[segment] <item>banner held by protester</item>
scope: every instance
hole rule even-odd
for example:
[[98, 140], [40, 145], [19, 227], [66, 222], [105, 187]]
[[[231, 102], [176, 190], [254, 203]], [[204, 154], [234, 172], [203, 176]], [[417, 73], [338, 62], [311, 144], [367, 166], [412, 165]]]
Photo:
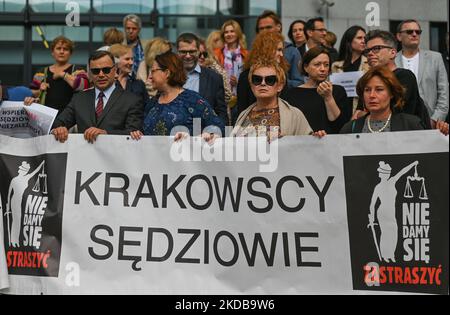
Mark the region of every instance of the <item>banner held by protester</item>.
[[[10, 289], [4, 293], [59, 294], [119, 293], [128, 294], [276, 294], [327, 293], [356, 294], [400, 292], [448, 294], [448, 138], [435, 131], [420, 132], [335, 136], [318, 139], [311, 137], [287, 137], [270, 144], [253, 139], [219, 139], [212, 147], [196, 138], [175, 144], [172, 137], [145, 137], [139, 143], [117, 135], [100, 137], [94, 145], [88, 143], [79, 135], [71, 136], [65, 145], [58, 144], [52, 136], [26, 140], [19, 140], [0, 136], [0, 195], [3, 202], [3, 244], [10, 276]], [[271, 166], [268, 172], [261, 172], [262, 164]], [[20, 203], [14, 200], [14, 193], [22, 195]], [[277, 154], [266, 154], [276, 146]]]
[[54, 121], [59, 111], [39, 104], [33, 104], [29, 106], [25, 106], [22, 102], [10, 102], [6, 101], [0, 104], [0, 134], [20, 138], [28, 138], [46, 135], [50, 133]]

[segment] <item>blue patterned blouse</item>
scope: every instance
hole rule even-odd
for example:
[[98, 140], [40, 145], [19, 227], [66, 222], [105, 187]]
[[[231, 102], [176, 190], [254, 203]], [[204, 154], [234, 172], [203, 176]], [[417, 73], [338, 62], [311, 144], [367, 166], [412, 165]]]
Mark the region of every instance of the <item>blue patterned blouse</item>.
[[165, 136], [170, 136], [172, 128], [183, 126], [189, 129], [190, 135], [193, 136], [194, 122], [194, 118], [201, 118], [201, 129], [210, 126], [217, 126], [224, 136], [224, 125], [221, 119], [215, 113], [209, 103], [196, 92], [189, 90], [184, 90], [178, 97], [168, 104], [159, 104], [157, 97], [151, 99], [146, 108], [146, 113], [144, 121], [144, 135]]

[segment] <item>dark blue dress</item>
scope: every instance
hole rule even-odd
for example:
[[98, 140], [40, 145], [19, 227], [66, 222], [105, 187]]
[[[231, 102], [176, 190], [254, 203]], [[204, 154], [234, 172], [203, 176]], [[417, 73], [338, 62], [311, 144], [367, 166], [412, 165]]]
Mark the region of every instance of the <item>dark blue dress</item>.
[[194, 118], [201, 118], [201, 129], [212, 126], [218, 127], [224, 136], [224, 125], [222, 121], [216, 114], [208, 102], [197, 93], [190, 90], [184, 90], [178, 97], [168, 104], [158, 104], [158, 97], [152, 98], [147, 105], [144, 123], [144, 135], [167, 136], [171, 135], [171, 132], [174, 127], [185, 127], [189, 130], [190, 136], [194, 135]]

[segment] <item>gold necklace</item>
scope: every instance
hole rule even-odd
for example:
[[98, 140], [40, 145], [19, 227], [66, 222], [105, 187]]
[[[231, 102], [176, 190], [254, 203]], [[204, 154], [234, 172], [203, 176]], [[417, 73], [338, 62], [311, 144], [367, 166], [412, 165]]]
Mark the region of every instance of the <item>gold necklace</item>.
[[378, 130], [374, 131], [371, 126], [371, 117], [369, 114], [368, 121], [368, 128], [371, 133], [379, 133], [383, 131], [385, 129], [386, 129], [389, 124], [390, 121], [392, 116], [392, 113], [391, 113], [388, 118], [386, 122], [383, 127]]

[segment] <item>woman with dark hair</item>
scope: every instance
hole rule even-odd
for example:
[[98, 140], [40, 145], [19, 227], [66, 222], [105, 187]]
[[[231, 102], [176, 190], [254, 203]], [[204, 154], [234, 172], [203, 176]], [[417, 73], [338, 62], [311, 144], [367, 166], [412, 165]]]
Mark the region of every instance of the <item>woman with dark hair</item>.
[[[341, 41], [339, 51], [339, 56], [338, 60], [332, 64], [332, 73], [337, 73], [358, 71], [367, 72], [369, 68], [368, 60], [363, 54], [366, 47], [365, 40], [366, 31], [363, 27], [355, 25], [349, 28], [344, 34]], [[352, 113], [354, 113], [358, 106], [358, 98], [350, 98], [353, 105]]]
[[334, 62], [332, 66], [332, 73], [343, 72], [358, 71], [362, 71], [366, 72], [369, 68], [368, 64], [367, 59], [363, 54], [366, 47], [365, 42], [365, 38], [366, 32], [364, 28], [360, 26], [352, 26], [345, 32], [341, 40], [339, 51], [339, 61]]
[[[389, 70], [386, 66], [378, 66], [369, 70], [359, 81], [357, 87], [357, 93], [360, 99], [364, 101], [364, 106], [368, 113], [363, 117], [348, 123], [342, 128], [341, 133], [375, 133], [395, 131], [425, 130], [418, 116], [398, 112], [397, 110], [402, 108], [405, 104], [404, 99], [404, 94], [405, 90], [393, 72]], [[443, 134], [448, 135], [449, 129], [448, 123], [439, 120], [436, 129], [440, 130]]]
[[138, 140], [144, 135], [152, 135], [167, 136], [175, 134], [176, 140], [181, 139], [180, 127], [184, 127], [185, 133], [194, 134], [194, 119], [201, 119], [201, 129], [207, 128], [210, 131], [201, 135], [206, 141], [210, 141], [224, 133], [224, 125], [222, 121], [216, 114], [208, 102], [197, 93], [183, 88], [187, 79], [182, 60], [174, 53], [169, 51], [156, 57], [150, 71], [150, 78], [153, 87], [158, 90], [157, 96], [151, 99], [147, 105], [145, 110], [143, 134], [139, 131], [130, 133], [133, 139]]
[[304, 31], [305, 26], [306, 22], [302, 20], [297, 20], [293, 22], [292, 22], [289, 28], [288, 35], [288, 36], [292, 43], [296, 46], [300, 53], [302, 58], [306, 51], [306, 47], [305, 45], [307, 41]]
[[292, 105], [298, 108], [303, 112], [312, 128], [315, 132], [323, 130], [327, 133], [337, 134], [342, 127], [351, 117], [351, 107], [348, 101], [346, 91], [342, 86], [334, 85], [328, 81], [328, 76], [330, 72], [330, 58], [328, 50], [320, 46], [316, 46], [308, 51], [304, 56], [300, 69], [301, 73], [307, 76], [307, 82], [299, 87], [290, 89], [284, 99]]

